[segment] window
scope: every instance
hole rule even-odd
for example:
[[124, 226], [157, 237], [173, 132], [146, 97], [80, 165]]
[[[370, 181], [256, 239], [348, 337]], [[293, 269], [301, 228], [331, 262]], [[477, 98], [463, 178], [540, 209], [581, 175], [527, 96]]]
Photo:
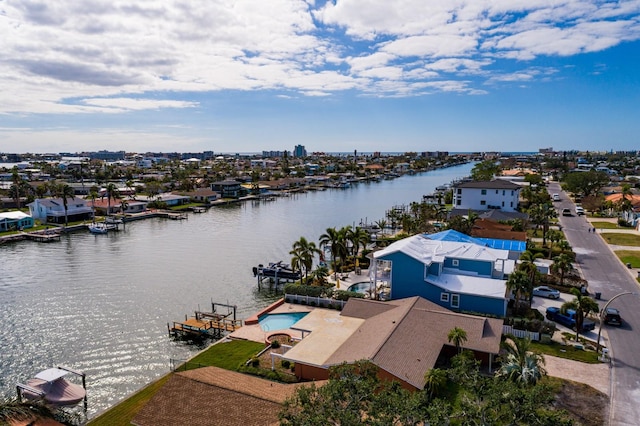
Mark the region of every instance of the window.
[[486, 205], [486, 200], [481, 200], [480, 203], [480, 205]]
[[452, 259], [452, 266], [458, 267], [459, 265], [459, 259]]
[[511, 202], [510, 205], [510, 207], [513, 207], [513, 202]]
[[460, 195], [461, 195], [462, 191], [460, 188], [458, 189], [457, 190], [457, 194]]
[[504, 189], [502, 195], [505, 196], [506, 195], [505, 192], [506, 192]]
[[506, 206], [505, 205], [504, 201], [502, 201], [502, 207]]
[[494, 192], [497, 194], [500, 192], [497, 190]]
[[482, 189], [481, 191], [481, 195], [486, 195], [487, 191], [486, 189]]
[[461, 201], [459, 198], [456, 202], [456, 205], [461, 205]]
[[511, 194], [512, 197], [514, 195], [514, 191], [512, 189]]
[[441, 293], [441, 297], [440, 298], [441, 302], [449, 302], [449, 294], [447, 293]]
[[451, 307], [455, 308], [459, 308], [460, 296], [459, 294], [452, 294], [451, 297]]

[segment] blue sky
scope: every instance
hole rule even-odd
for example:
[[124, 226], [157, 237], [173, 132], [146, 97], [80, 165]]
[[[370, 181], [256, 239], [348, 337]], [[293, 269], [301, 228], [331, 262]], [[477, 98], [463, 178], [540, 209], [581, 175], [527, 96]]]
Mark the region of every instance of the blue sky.
[[127, 2], [114, 0], [0, 0], [0, 152], [77, 152], [85, 150], [259, 152], [263, 150], [291, 150], [296, 143], [305, 145], [308, 151], [536, 151], [540, 148], [595, 150], [637, 150], [640, 131], [640, 0], [623, 1], [521, 0], [336, 0], [332, 2], [305, 0], [140, 0]]

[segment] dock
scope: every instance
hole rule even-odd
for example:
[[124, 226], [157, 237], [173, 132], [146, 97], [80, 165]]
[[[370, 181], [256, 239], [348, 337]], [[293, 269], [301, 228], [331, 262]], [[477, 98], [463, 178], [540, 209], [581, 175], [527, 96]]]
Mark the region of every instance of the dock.
[[[212, 312], [195, 311], [194, 316], [190, 317], [185, 316], [184, 322], [175, 321], [171, 324], [167, 323], [169, 335], [176, 338], [191, 340], [196, 340], [209, 338], [218, 339], [222, 337], [224, 333], [232, 332], [242, 327], [242, 320], [236, 320], [236, 313], [237, 307], [234, 305], [221, 304], [212, 302]], [[219, 313], [219, 308], [228, 308], [226, 313]]]

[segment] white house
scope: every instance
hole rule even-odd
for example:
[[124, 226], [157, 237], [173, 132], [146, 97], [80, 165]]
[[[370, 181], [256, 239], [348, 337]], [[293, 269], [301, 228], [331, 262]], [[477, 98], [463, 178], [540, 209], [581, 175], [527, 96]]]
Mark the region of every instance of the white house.
[[[64, 223], [65, 219], [65, 213], [64, 202], [62, 198], [49, 198], [45, 199], [37, 199], [33, 202], [28, 204], [31, 216], [43, 222], [54, 223]], [[93, 211], [91, 206], [87, 200], [75, 197], [76, 198], [67, 198], [67, 207], [66, 214], [68, 221], [77, 221], [93, 218]]]
[[507, 212], [515, 212], [518, 206], [519, 197], [521, 186], [511, 182], [502, 180], [494, 180], [490, 181], [478, 181], [464, 182], [454, 186], [453, 197], [453, 204], [455, 209], [488, 210], [495, 209]]

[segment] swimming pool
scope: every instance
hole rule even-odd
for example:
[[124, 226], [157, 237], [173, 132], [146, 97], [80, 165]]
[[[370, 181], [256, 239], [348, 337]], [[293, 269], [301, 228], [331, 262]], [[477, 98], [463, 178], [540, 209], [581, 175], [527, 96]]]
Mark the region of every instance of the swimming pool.
[[348, 287], [348, 291], [354, 292], [361, 293], [363, 294], [368, 292], [369, 290], [373, 288], [373, 284], [371, 282], [367, 281], [365, 282], [355, 283]]
[[259, 322], [260, 326], [263, 331], [271, 331], [285, 329], [289, 328], [309, 313], [307, 312], [296, 312], [292, 313], [266, 314], [260, 317]]

